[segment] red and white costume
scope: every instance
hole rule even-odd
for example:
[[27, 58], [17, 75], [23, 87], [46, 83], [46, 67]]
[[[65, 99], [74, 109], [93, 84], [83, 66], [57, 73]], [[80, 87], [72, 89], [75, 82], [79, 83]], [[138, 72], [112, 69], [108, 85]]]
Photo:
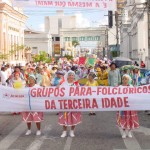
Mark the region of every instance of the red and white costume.
[[[24, 121], [28, 123], [33, 122], [39, 122], [43, 121], [43, 112], [22, 112], [22, 116]], [[32, 87], [40, 87], [36, 85], [34, 86]]]
[[118, 126], [122, 128], [123, 129], [128, 129], [129, 130], [139, 128], [139, 121], [137, 113], [137, 111], [119, 111], [121, 112], [117, 112], [117, 122]]
[[122, 128], [123, 129], [130, 129], [128, 130], [133, 129], [139, 128], [139, 123], [138, 116], [136, 111], [123, 111], [123, 115], [120, 115], [120, 112], [117, 112], [117, 122], [118, 126]]
[[[81, 112], [60, 112], [59, 115], [59, 124], [65, 126], [74, 126], [80, 123], [81, 123]], [[74, 84], [69, 84], [66, 80], [61, 86], [67, 85], [72, 86], [79, 86], [79, 83], [77, 82], [72, 83]]]
[[31, 122], [39, 122], [43, 121], [43, 113], [41, 112], [24, 112], [22, 113], [23, 119], [24, 121], [28, 123]]

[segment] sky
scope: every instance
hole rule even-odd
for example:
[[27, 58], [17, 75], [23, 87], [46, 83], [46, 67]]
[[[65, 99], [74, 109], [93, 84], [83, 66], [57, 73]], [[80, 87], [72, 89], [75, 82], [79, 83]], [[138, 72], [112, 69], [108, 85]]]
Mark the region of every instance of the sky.
[[[97, 10], [89, 10], [83, 9], [85, 10], [77, 9], [62, 9], [60, 10], [64, 10], [65, 15], [76, 15], [77, 17], [77, 26], [80, 27], [97, 27], [101, 25], [105, 25], [108, 24], [108, 17], [103, 15], [107, 15], [108, 13], [107, 11]], [[38, 31], [44, 31], [44, 20], [45, 16], [52, 16], [56, 15], [56, 11], [59, 9], [53, 8], [46, 8], [30, 7], [26, 7], [28, 8], [24, 8], [24, 12], [28, 17], [27, 23], [26, 24], [26, 28], [29, 28]]]

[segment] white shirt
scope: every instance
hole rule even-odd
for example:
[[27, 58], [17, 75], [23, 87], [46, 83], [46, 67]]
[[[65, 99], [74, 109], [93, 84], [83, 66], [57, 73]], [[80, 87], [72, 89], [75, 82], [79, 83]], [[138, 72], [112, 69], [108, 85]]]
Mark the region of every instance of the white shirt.
[[12, 72], [11, 68], [6, 68], [8, 69], [4, 72], [7, 72], [8, 78], [12, 73]]
[[5, 71], [0, 71], [0, 75], [2, 84], [6, 84], [6, 80], [8, 79], [8, 73]]

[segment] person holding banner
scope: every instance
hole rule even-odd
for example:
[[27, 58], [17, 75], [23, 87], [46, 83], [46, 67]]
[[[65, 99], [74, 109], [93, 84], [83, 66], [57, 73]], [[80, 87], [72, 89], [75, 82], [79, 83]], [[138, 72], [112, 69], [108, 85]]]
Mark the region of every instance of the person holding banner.
[[[25, 135], [30, 135], [31, 133], [31, 123], [34, 122], [36, 123], [37, 129], [36, 135], [41, 135], [41, 129], [40, 131], [41, 127], [41, 122], [43, 119], [43, 113], [41, 112], [23, 112], [22, 114], [23, 120], [27, 123], [27, 127], [28, 129]], [[40, 87], [36, 85], [36, 79], [34, 75], [30, 75], [27, 80], [28, 84], [28, 87]]]
[[20, 78], [20, 73], [19, 72], [15, 72], [14, 75], [14, 79], [13, 77], [10, 83], [9, 82], [9, 86], [10, 86], [16, 89], [20, 89], [26, 86], [24, 85], [26, 84], [25, 81]]
[[[19, 72], [15, 72], [13, 75], [15, 76], [13, 77], [12, 78], [9, 83], [9, 86], [15, 88], [16, 89], [20, 89], [25, 87], [26, 82], [25, 81], [21, 79], [20, 74]], [[16, 115], [20, 115], [20, 112], [14, 112], [11, 114]]]
[[[61, 136], [63, 138], [67, 136], [67, 127], [70, 126], [71, 128], [70, 132], [70, 136], [73, 137], [75, 136], [74, 133], [75, 126], [81, 122], [81, 112], [60, 112], [59, 115], [59, 124], [63, 126], [63, 132]], [[70, 70], [70, 72], [69, 70], [67, 74], [66, 72], [65, 78], [64, 76], [65, 79], [64, 84], [63, 82], [61, 86], [79, 86], [79, 83], [77, 82], [75, 82], [75, 74], [74, 72]]]
[[[136, 111], [119, 111], [121, 112], [117, 112], [117, 122], [118, 126], [122, 128], [123, 131], [122, 138], [126, 138], [128, 136], [130, 138], [132, 138], [132, 133], [130, 132], [134, 129], [139, 128], [139, 123], [138, 116]], [[130, 86], [129, 84], [132, 79], [131, 78], [128, 74], [124, 74], [126, 75], [123, 75], [122, 80], [122, 84], [123, 82], [122, 86]]]

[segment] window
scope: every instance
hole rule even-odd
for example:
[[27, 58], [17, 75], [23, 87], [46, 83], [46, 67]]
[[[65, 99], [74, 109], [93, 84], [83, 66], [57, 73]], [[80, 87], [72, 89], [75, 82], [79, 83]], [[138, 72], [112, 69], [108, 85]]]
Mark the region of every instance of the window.
[[32, 47], [32, 54], [38, 54], [38, 47]]
[[55, 37], [55, 41], [60, 41], [60, 37]]
[[65, 36], [64, 41], [70, 41], [70, 37], [66, 37]]
[[72, 41], [77, 41], [79, 39], [76, 37], [72, 37]]
[[85, 41], [85, 37], [79, 37], [79, 41]]

